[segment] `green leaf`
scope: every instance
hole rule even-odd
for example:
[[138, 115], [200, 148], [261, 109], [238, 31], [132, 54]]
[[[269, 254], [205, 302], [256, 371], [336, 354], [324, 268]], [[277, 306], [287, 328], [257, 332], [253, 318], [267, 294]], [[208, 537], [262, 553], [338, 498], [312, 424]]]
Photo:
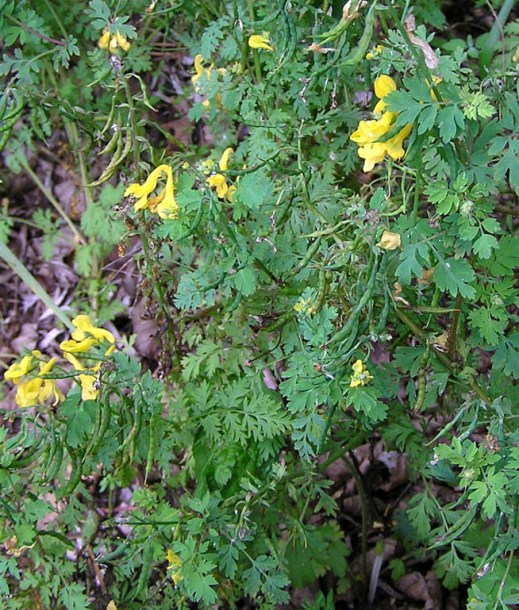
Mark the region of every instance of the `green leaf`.
[[273, 184], [264, 172], [260, 171], [244, 175], [238, 183], [235, 197], [243, 204], [250, 209], [256, 210], [260, 208], [271, 195], [273, 191]]
[[428, 255], [429, 249], [427, 243], [417, 243], [404, 246], [400, 254], [400, 263], [395, 272], [399, 280], [402, 285], [410, 285], [413, 276], [416, 277], [421, 277], [423, 268]]
[[501, 159], [494, 167], [494, 175], [496, 180], [501, 180], [507, 173], [508, 175], [510, 183], [516, 192], [519, 193], [519, 142], [514, 142], [513, 140], [509, 140], [510, 143], [509, 148], [505, 154]]
[[426, 540], [430, 534], [431, 528], [431, 522], [437, 515], [438, 509], [436, 504], [433, 499], [426, 494], [422, 493], [410, 500], [407, 515], [411, 524], [420, 540]]
[[494, 366], [497, 370], [502, 370], [505, 375], [512, 375], [515, 379], [519, 379], [519, 333], [511, 335], [509, 338], [505, 338], [498, 346], [492, 358]]
[[351, 405], [356, 411], [365, 415], [370, 424], [373, 424], [381, 421], [385, 419], [387, 411], [387, 405], [377, 400], [377, 395], [375, 390], [362, 387], [350, 388], [347, 398], [347, 404]]
[[126, 230], [125, 226], [120, 218], [114, 211], [114, 206], [120, 202], [122, 198], [125, 186], [120, 184], [116, 186], [107, 185], [103, 188], [97, 199], [94, 199], [81, 216], [80, 226], [87, 237], [93, 238], [102, 242], [111, 247], [115, 246], [120, 240]]
[[110, 10], [106, 3], [101, 0], [90, 0], [89, 5], [90, 9], [87, 9], [87, 14], [92, 20], [92, 26], [96, 29], [102, 30], [107, 27], [110, 23]]
[[495, 346], [501, 341], [503, 333], [508, 324], [508, 317], [506, 312], [503, 308], [496, 307], [489, 309], [481, 306], [470, 313], [470, 318], [472, 325], [479, 329], [480, 334], [490, 346]]
[[490, 270], [494, 276], [512, 275], [516, 267], [519, 266], [519, 241], [515, 235], [506, 235], [501, 237], [499, 243], [499, 249], [494, 251], [488, 261], [482, 263]]
[[453, 140], [460, 129], [464, 128], [465, 120], [463, 113], [456, 105], [450, 105], [441, 109], [438, 113], [437, 121], [440, 127], [439, 132], [443, 143], [447, 143]]
[[205, 60], [210, 60], [212, 54], [216, 51], [219, 41], [225, 36], [224, 29], [229, 23], [229, 16], [224, 15], [210, 24], [204, 31], [201, 38], [201, 46], [200, 51]]
[[249, 265], [237, 271], [233, 278], [236, 289], [240, 292], [245, 296], [249, 296], [253, 294], [256, 290], [257, 284], [256, 277], [256, 273], [252, 265]]
[[488, 259], [491, 255], [494, 250], [499, 247], [497, 239], [492, 235], [486, 234], [482, 234], [476, 241], [473, 245], [473, 250], [476, 255], [483, 259]]
[[420, 114], [417, 122], [418, 124], [418, 133], [422, 134], [433, 128], [437, 115], [438, 109], [436, 104], [431, 104], [424, 109]]
[[439, 289], [448, 292], [455, 297], [459, 294], [465, 298], [472, 299], [475, 295], [475, 288], [469, 284], [475, 280], [475, 275], [474, 271], [468, 262], [462, 259], [450, 258], [446, 260], [439, 260], [434, 273], [434, 279]]

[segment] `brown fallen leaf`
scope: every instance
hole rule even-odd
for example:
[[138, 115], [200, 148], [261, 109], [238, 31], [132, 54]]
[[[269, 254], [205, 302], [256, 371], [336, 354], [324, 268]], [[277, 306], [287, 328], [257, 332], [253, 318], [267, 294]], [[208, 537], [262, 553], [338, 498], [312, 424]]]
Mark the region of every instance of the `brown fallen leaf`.
[[433, 49], [428, 43], [417, 36], [414, 33], [416, 27], [414, 15], [410, 14], [405, 21], [405, 27], [412, 44], [421, 49], [424, 55], [426, 65], [431, 69], [435, 69], [438, 65], [438, 58], [435, 54]]

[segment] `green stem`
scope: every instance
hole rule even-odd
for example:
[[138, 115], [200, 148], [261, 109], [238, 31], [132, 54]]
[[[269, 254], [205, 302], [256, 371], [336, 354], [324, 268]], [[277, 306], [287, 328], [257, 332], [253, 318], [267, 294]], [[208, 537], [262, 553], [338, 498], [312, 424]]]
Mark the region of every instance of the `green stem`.
[[55, 304], [50, 296], [37, 280], [10, 250], [5, 244], [0, 241], [0, 256], [11, 268], [40, 299], [63, 323], [67, 327], [71, 330], [76, 330], [67, 315]]
[[[162, 286], [158, 280], [152, 276], [151, 281], [161, 308], [166, 317], [169, 336], [173, 345], [173, 352], [175, 356], [175, 367], [177, 372], [181, 371], [181, 358], [180, 347], [178, 343], [173, 322], [173, 316], [168, 303], [166, 300]], [[153, 267], [149, 255], [149, 242], [145, 231], [141, 231], [139, 233], [142, 243], [147, 272], [152, 274]]]
[[514, 555], [513, 551], [511, 551], [508, 560], [505, 571], [501, 580], [497, 594], [497, 598], [493, 607], [493, 610], [498, 610], [499, 605], [502, 601], [502, 595], [505, 583], [509, 573]]
[[44, 40], [53, 44], [66, 47], [67, 46], [65, 42], [52, 38], [41, 33], [22, 22], [10, 15], [4, 13], [4, 17], [13, 23], [20, 27], [25, 31]]
[[361, 561], [364, 583], [367, 583], [368, 573], [367, 569], [368, 537], [368, 516], [367, 499], [357, 460], [352, 450], [349, 451], [350, 459], [343, 457], [344, 461], [349, 467], [359, 494], [361, 509], [361, 544], [362, 554]]
[[70, 228], [80, 243], [84, 245], [86, 244], [86, 239], [72, 221], [52, 194], [43, 184], [39, 178], [30, 166], [25, 158], [18, 159], [19, 160], [24, 169], [58, 213]]
[[[397, 315], [400, 319], [413, 333], [413, 334], [423, 342], [426, 343], [426, 335], [401, 309], [397, 308], [395, 310]], [[492, 405], [492, 400], [476, 382], [474, 379], [471, 379], [466, 382], [475, 394], [488, 406]], [[431, 348], [434, 352], [437, 359], [455, 376], [455, 368], [453, 364], [447, 356], [435, 348], [432, 344]]]
[[442, 102], [442, 97], [437, 88], [431, 72], [424, 59], [423, 52], [413, 44], [406, 29], [402, 24], [394, 8], [388, 6], [387, 9], [392, 18], [397, 29], [403, 38], [410, 52], [416, 60], [422, 71], [426, 76], [426, 78], [431, 89], [434, 93], [438, 102]]
[[488, 67], [497, 46], [498, 41], [503, 38], [504, 26], [515, 3], [515, 0], [505, 0], [487, 37], [480, 54], [480, 65], [484, 76], [488, 73]]

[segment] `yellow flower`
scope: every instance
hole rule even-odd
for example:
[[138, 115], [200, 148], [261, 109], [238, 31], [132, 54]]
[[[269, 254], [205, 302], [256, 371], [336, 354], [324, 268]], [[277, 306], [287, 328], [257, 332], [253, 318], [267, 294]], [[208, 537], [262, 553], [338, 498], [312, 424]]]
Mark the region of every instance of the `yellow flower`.
[[[15, 401], [17, 405], [23, 408], [37, 405], [38, 404], [43, 405], [48, 402], [52, 397], [53, 401], [51, 405], [55, 405], [64, 400], [64, 396], [58, 388], [54, 379], [43, 379], [39, 376], [24, 382], [18, 385]], [[56, 358], [52, 358], [48, 363], [40, 363], [38, 375], [48, 375], [56, 363]]]
[[386, 134], [390, 130], [395, 114], [387, 112], [378, 120], [360, 121], [357, 129], [350, 137], [350, 139], [360, 145], [363, 145], [374, 142]]
[[390, 93], [396, 90], [396, 85], [393, 79], [386, 75], [382, 75], [375, 80], [374, 86], [375, 94], [379, 100], [374, 109], [375, 116], [379, 116], [377, 120], [360, 121], [358, 128], [349, 138], [359, 145], [358, 154], [364, 160], [363, 171], [368, 172], [372, 170], [376, 164], [382, 162], [387, 154], [393, 159], [399, 159], [405, 155], [403, 144], [404, 139], [409, 135], [413, 127], [409, 123], [392, 136], [396, 121], [397, 113], [384, 111], [386, 105], [383, 99]]
[[77, 341], [82, 341], [90, 335], [101, 342], [105, 340], [113, 344], [115, 341], [113, 334], [105, 329], [94, 327], [87, 315], [78, 315], [71, 321], [77, 330], [73, 331], [71, 334], [72, 338]]
[[[94, 400], [98, 397], [100, 390], [96, 376], [91, 374], [81, 373], [78, 377], [82, 390], [81, 394], [82, 400]], [[83, 366], [77, 358], [70, 353], [65, 353], [63, 357], [73, 365], [75, 370], [79, 372], [83, 371], [94, 372], [100, 368], [100, 363], [91, 369], [90, 371]]]
[[351, 376], [350, 387], [353, 388], [360, 386], [364, 386], [368, 384], [373, 378], [369, 373], [362, 360], [359, 359], [352, 365], [353, 375]]
[[203, 64], [204, 62], [202, 54], [197, 54], [194, 59], [194, 63], [195, 73], [191, 78], [192, 83], [195, 84], [202, 76], [206, 72], [210, 72], [206, 69], [204, 69]]
[[397, 159], [401, 158], [405, 155], [405, 151], [403, 147], [403, 140], [409, 135], [412, 130], [412, 125], [407, 123], [396, 135], [389, 139], [384, 142], [385, 147], [387, 152], [392, 159]]
[[398, 233], [394, 233], [386, 230], [384, 230], [380, 240], [377, 246], [385, 250], [391, 251], [396, 249], [401, 246], [401, 237]]
[[515, 63], [519, 62], [519, 46], [518, 46], [513, 56], [512, 57], [512, 61]]
[[377, 98], [382, 99], [387, 95], [397, 89], [395, 81], [391, 77], [387, 75], [381, 75], [375, 80], [374, 84], [374, 88], [375, 94]]
[[119, 46], [123, 51], [127, 51], [131, 48], [131, 43], [117, 30], [113, 36], [108, 29], [105, 29], [102, 34], [98, 42], [99, 48], [104, 49], [108, 48], [111, 53], [115, 53]]
[[110, 31], [106, 28], [99, 39], [98, 43], [98, 47], [102, 49], [108, 48], [110, 40]]
[[166, 558], [169, 564], [167, 569], [175, 585], [176, 585], [182, 580], [183, 576], [181, 570], [183, 563], [182, 559], [176, 554], [173, 550], [169, 549], [166, 554]]
[[269, 39], [268, 35], [264, 32], [261, 36], [256, 34], [250, 36], [248, 40], [248, 44], [250, 48], [257, 49], [263, 49], [273, 51], [273, 47], [269, 43]]
[[73, 323], [76, 328], [72, 333], [72, 340], [63, 341], [59, 346], [63, 350], [65, 359], [73, 365], [75, 370], [81, 373], [78, 377], [82, 390], [82, 400], [95, 400], [99, 394], [99, 385], [97, 377], [95, 374], [100, 368], [101, 364], [100, 360], [95, 366], [85, 367], [74, 354], [88, 353], [93, 347], [106, 346], [103, 350], [98, 350], [96, 355], [99, 357], [108, 357], [116, 348], [115, 343], [115, 339], [111, 332], [101, 328], [95, 327], [88, 316], [84, 315], [79, 315], [74, 318]]
[[[219, 199], [226, 199], [231, 203], [236, 189], [235, 185], [229, 185], [224, 175], [219, 173], [218, 173], [211, 176], [206, 179], [207, 184], [212, 188], [214, 188]], [[232, 147], [228, 147], [224, 152], [219, 162], [219, 169], [224, 172], [228, 170], [228, 164], [230, 155], [234, 152]]]
[[376, 164], [382, 162], [386, 155], [386, 150], [384, 142], [376, 142], [374, 143], [368, 143], [358, 149], [358, 155], [364, 160], [363, 171], [368, 172], [372, 170]]
[[19, 363], [14, 363], [5, 371], [4, 376], [5, 381], [11, 381], [15, 384], [18, 384], [21, 378], [29, 372], [32, 367], [33, 355], [25, 355]]
[[[156, 212], [161, 218], [175, 218], [178, 214], [179, 208], [174, 195], [174, 183], [172, 170], [170, 166], [164, 164], [159, 166], [151, 172], [144, 184], [140, 185], [136, 183], [129, 186], [125, 191], [124, 196], [134, 196], [138, 199], [134, 205], [135, 210], [142, 210], [150, 208], [152, 212]], [[155, 197], [150, 197], [151, 193], [156, 189], [158, 180], [162, 175], [166, 175], [166, 184], [162, 191]]]
[[382, 45], [377, 45], [373, 50], [373, 51], [367, 53], [366, 55], [366, 59], [368, 60], [372, 60], [378, 55], [382, 53], [385, 47]]
[[375, 115], [380, 115], [384, 110], [386, 106], [384, 99], [388, 94], [396, 90], [396, 84], [394, 80], [390, 77], [386, 75], [382, 75], [376, 79], [374, 83], [374, 89], [376, 97], [379, 98], [379, 102], [376, 105], [373, 111]]
[[86, 338], [80, 341], [68, 340], [61, 342], [59, 346], [61, 350], [65, 352], [78, 353], [87, 353], [91, 348], [93, 346], [98, 344], [98, 341], [94, 338]]

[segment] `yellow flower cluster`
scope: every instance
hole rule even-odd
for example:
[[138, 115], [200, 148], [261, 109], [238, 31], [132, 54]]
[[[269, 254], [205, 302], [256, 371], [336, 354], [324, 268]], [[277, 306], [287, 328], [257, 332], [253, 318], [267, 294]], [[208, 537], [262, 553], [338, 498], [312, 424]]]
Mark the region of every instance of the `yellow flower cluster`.
[[350, 387], [353, 388], [360, 386], [364, 386], [368, 384], [370, 380], [374, 377], [370, 375], [368, 370], [362, 361], [358, 358], [352, 366], [353, 373], [351, 376]]
[[119, 47], [124, 51], [128, 51], [131, 47], [131, 43], [121, 34], [117, 30], [114, 35], [107, 29], [105, 29], [102, 34], [98, 42], [99, 48], [104, 49], [109, 49], [110, 53], [115, 53]]
[[386, 75], [382, 75], [375, 80], [374, 86], [375, 94], [379, 100], [374, 109], [376, 120], [361, 121], [356, 131], [349, 138], [359, 145], [358, 154], [364, 161], [363, 172], [370, 172], [376, 164], [382, 162], [387, 155], [396, 160], [404, 156], [403, 140], [411, 133], [412, 125], [408, 124], [395, 134], [396, 113], [385, 111], [386, 104], [383, 99], [390, 93], [396, 90], [396, 85], [393, 79]]
[[[13, 382], [17, 387], [15, 402], [20, 407], [27, 407], [39, 404], [44, 405], [52, 398], [52, 405], [56, 405], [65, 398], [56, 385], [56, 380], [44, 377], [50, 374], [56, 362], [56, 358], [53, 358], [47, 362], [41, 360], [42, 356], [41, 352], [35, 350], [29, 355], [24, 356], [19, 363], [14, 363], [4, 374], [4, 380]], [[38, 367], [38, 371], [34, 375], [36, 367]]]
[[366, 59], [370, 61], [374, 59], [383, 52], [385, 47], [382, 45], [376, 45], [373, 50], [373, 51], [368, 52], [366, 55]]
[[[236, 190], [236, 186], [228, 184], [226, 177], [220, 173], [215, 173], [206, 179], [206, 181], [211, 188], [214, 188], [219, 199], [229, 201], [227, 202], [232, 202], [234, 194]], [[219, 169], [222, 173], [228, 170], [228, 164], [230, 155], [234, 153], [233, 148], [229, 147], [223, 153], [219, 162]]]
[[[77, 329], [71, 333], [72, 339], [61, 343], [60, 348], [64, 353], [64, 358], [73, 365], [74, 369], [80, 373], [78, 377], [81, 385], [83, 400], [95, 400], [99, 393], [98, 383], [96, 374], [101, 367], [102, 359], [112, 354], [115, 349], [115, 339], [109, 331], [93, 326], [88, 316], [79, 314], [72, 322]], [[75, 354], [82, 354], [84, 358], [92, 357], [92, 350], [96, 350], [97, 363], [93, 366], [85, 366]]]
[[315, 313], [314, 308], [314, 301], [311, 297], [303, 300], [302, 296], [299, 301], [292, 307], [296, 313], [307, 314], [311, 314]]
[[[137, 183], [131, 184], [125, 191], [124, 196], [135, 196], [137, 200], [134, 205], [134, 210], [142, 210], [149, 209], [153, 212], [158, 214], [160, 218], [176, 218], [178, 214], [179, 208], [174, 195], [174, 185], [172, 168], [166, 164], [162, 164], [152, 171], [145, 182], [141, 185]], [[158, 181], [164, 174], [166, 177], [166, 183], [164, 188], [154, 197], [149, 196], [156, 190]]]
[[181, 572], [181, 568], [183, 564], [182, 560], [173, 550], [169, 549], [166, 554], [166, 558], [168, 562], [168, 566], [167, 570], [171, 577], [175, 585], [176, 585], [182, 580], [183, 576]]
[[[203, 95], [203, 92], [199, 82], [201, 78], [204, 74], [210, 81], [215, 70], [213, 63], [207, 68], [204, 67], [204, 60], [202, 54], [197, 54], [194, 59], [194, 64], [195, 74], [190, 78], [196, 92]], [[225, 75], [227, 72], [225, 68], [220, 68], [216, 69], [217, 75]], [[208, 99], [204, 99], [201, 104], [206, 108], [210, 106], [210, 102]], [[221, 98], [220, 93], [215, 96], [216, 101], [219, 102]]]
[[[73, 365], [75, 370], [82, 373], [78, 375], [81, 386], [83, 400], [95, 400], [99, 393], [96, 374], [101, 365], [102, 359], [109, 356], [115, 349], [115, 339], [109, 331], [93, 326], [88, 316], [79, 314], [72, 322], [76, 329], [71, 335], [72, 339], [64, 341], [59, 345], [64, 353], [64, 358]], [[46, 362], [42, 358], [41, 352], [35, 350], [10, 366], [4, 374], [4, 379], [11, 382], [17, 386], [15, 401], [19, 407], [28, 407], [50, 403], [54, 406], [64, 400], [64, 396], [57, 386], [55, 378], [48, 377], [56, 364], [57, 358], [53, 358]], [[98, 359], [94, 366], [84, 366], [74, 354], [82, 354], [86, 357]]]

